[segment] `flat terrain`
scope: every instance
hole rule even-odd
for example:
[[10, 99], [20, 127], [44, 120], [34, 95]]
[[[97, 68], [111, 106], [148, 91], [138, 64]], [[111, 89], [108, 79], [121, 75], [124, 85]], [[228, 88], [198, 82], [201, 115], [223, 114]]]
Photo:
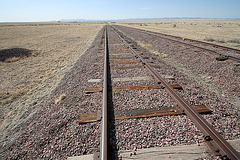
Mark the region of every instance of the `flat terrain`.
[[204, 41], [205, 41], [235, 48], [240, 49], [240, 21], [220, 20], [222, 21], [216, 20], [168, 20], [162, 21], [143, 21], [121, 22], [114, 23], [116, 24], [147, 30], [157, 32], [173, 35]]
[[[0, 159], [8, 157], [12, 159], [66, 159], [67, 157], [91, 154], [99, 150], [100, 130], [100, 122], [89, 123], [80, 125], [77, 123], [81, 114], [97, 112], [102, 107], [102, 93], [86, 94], [85, 90], [90, 87], [101, 87], [102, 83], [89, 83], [89, 79], [101, 79], [103, 75], [103, 66], [93, 64], [103, 62], [98, 52], [103, 46], [104, 23], [27, 23], [23, 24], [0, 24], [0, 53], [10, 48], [23, 48], [28, 57], [13, 57], [0, 62], [1, 88], [0, 99], [1, 111], [0, 150]], [[203, 104], [214, 112], [203, 116], [226, 140], [239, 139], [239, 105], [228, 97], [233, 96], [239, 97], [239, 65], [230, 60], [220, 62], [215, 60], [216, 56], [197, 49], [170, 43], [166, 40], [156, 39], [149, 35], [140, 32], [135, 29], [122, 26], [116, 26], [137, 49], [157, 66], [156, 70], [163, 76], [173, 76], [175, 79], [168, 79], [168, 83], [179, 83], [184, 89], [178, 91], [184, 98], [192, 104]], [[123, 120], [118, 120], [114, 122], [110, 143], [113, 148], [120, 150], [128, 150], [145, 148], [162, 147], [200, 143], [205, 139], [186, 115], [170, 116]], [[164, 90], [156, 91], [131, 91], [113, 92], [112, 97], [114, 110], [142, 109], [155, 107], [162, 108], [176, 105]], [[143, 68], [123, 70], [117, 68], [122, 64], [114, 64], [115, 69], [111, 70], [111, 77], [116, 78], [150, 76], [148, 72]], [[111, 86], [149, 84], [153, 81], [140, 81], [114, 82]], [[178, 23], [174, 28], [173, 23], [171, 25], [177, 33], [188, 34], [197, 40], [197, 31], [176, 29]], [[113, 35], [110, 39], [112, 49], [121, 49]], [[217, 93], [211, 86], [225, 92]], [[123, 59], [115, 59], [114, 62], [121, 62]], [[128, 26], [129, 22], [118, 22]], [[135, 64], [124, 64], [124, 66], [134, 66]], [[143, 23], [157, 23], [155, 22], [139, 22]], [[169, 27], [165, 27], [165, 33]], [[227, 39], [224, 44], [228, 44]]]
[[99, 30], [102, 28], [103, 24], [99, 23], [24, 23], [20, 24], [14, 23], [7, 23], [5, 24], [0, 24], [0, 50], [15, 48], [22, 48], [32, 50], [32, 56], [22, 58], [12, 62], [0, 61], [0, 108], [1, 112], [0, 119], [0, 149], [2, 145], [6, 145], [14, 141], [17, 136], [21, 133], [21, 125], [32, 116], [49, 97], [52, 90], [56, 87], [63, 77], [66, 72], [68, 72], [77, 60], [88, 48], [91, 44]]

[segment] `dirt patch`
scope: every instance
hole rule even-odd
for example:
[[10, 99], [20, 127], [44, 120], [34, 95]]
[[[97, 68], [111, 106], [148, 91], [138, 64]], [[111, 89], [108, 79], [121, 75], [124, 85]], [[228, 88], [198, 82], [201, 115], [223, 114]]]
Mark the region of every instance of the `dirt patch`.
[[28, 49], [22, 48], [12, 48], [10, 49], [6, 49], [0, 50], [0, 61], [5, 62], [10, 62], [19, 60], [21, 58], [28, 57], [33, 54], [32, 53], [33, 51]]

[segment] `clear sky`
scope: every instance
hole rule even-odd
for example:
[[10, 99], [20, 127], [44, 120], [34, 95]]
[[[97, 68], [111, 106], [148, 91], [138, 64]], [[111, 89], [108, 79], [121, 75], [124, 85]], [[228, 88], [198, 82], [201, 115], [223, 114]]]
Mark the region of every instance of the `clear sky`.
[[151, 18], [174, 17], [190, 17], [213, 18], [240, 18], [240, 0], [0, 0], [0, 22], [21, 22], [44, 21], [48, 21], [66, 19], [91, 19], [95, 20], [97, 19], [101, 20], [118, 19], [141, 18]]

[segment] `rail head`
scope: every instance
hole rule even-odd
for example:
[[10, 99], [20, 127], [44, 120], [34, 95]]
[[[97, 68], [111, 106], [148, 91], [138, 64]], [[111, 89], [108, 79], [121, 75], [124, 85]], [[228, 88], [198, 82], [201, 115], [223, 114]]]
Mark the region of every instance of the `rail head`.
[[103, 88], [103, 92], [102, 109], [102, 113], [101, 134], [101, 138], [100, 155], [100, 159], [103, 160], [107, 160], [107, 119], [108, 101], [108, 72], [107, 68], [108, 64], [108, 40], [107, 27], [106, 25], [105, 32], [105, 48], [104, 63], [104, 67]]

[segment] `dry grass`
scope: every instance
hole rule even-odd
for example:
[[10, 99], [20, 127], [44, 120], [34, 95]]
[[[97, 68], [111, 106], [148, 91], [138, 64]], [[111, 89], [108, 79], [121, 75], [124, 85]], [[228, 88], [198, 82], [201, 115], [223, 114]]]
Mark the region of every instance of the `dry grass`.
[[203, 40], [211, 42], [212, 42], [216, 40], [211, 37], [207, 37]]
[[6, 63], [10, 63], [15, 62], [21, 59], [19, 58], [21, 57], [11, 57], [13, 58], [9, 58], [4, 61]]
[[151, 50], [152, 49], [152, 45], [150, 44], [142, 44], [141, 46], [146, 49], [149, 50]]
[[39, 55], [41, 52], [41, 50], [37, 49], [39, 50], [36, 50], [32, 52], [32, 56], [36, 56], [35, 57]]
[[[15, 129], [20, 127], [23, 122], [27, 120], [30, 116], [36, 112], [40, 104], [44, 103], [48, 98], [51, 92], [61, 80], [66, 72], [69, 71], [76, 61], [84, 52], [88, 48], [98, 32], [104, 24], [100, 23], [34, 23], [14, 24], [10, 23], [8, 24], [0, 24], [0, 42], [0, 49], [15, 48], [25, 48], [33, 51], [32, 56], [19, 59], [13, 58], [7, 61], [11, 63], [0, 62], [0, 103], [1, 117], [0, 128], [0, 147], [11, 142], [19, 133], [19, 131]], [[63, 96], [60, 100], [64, 100]]]
[[207, 37], [213, 38], [215, 40], [211, 42], [214, 43], [219, 44], [240, 49], [240, 47], [239, 43], [234, 43], [234, 40], [238, 40], [235, 42], [239, 42], [240, 38], [240, 21], [221, 20], [175, 20], [177, 21], [169, 20], [163, 20], [161, 21], [145, 21], [123, 22], [117, 22], [116, 24], [137, 28], [148, 30], [163, 33], [188, 38], [204, 41]]
[[26, 93], [26, 90], [22, 89], [15, 89], [17, 90], [13, 90], [6, 92], [4, 92], [0, 91], [0, 105], [1, 105], [13, 102], [15, 99], [22, 95]]
[[230, 43], [235, 43], [240, 44], [240, 39], [234, 38], [236, 39], [229, 40]]
[[137, 44], [138, 42], [138, 46], [139, 45], [147, 50], [153, 54], [160, 57], [161, 58], [167, 58], [167, 54], [163, 53], [164, 52], [159, 53], [159, 51], [156, 51], [152, 49], [152, 45], [150, 44], [144, 44], [138, 41]]
[[227, 42], [223, 39], [214, 39], [211, 37], [207, 37], [203, 40], [210, 42], [216, 42], [221, 43], [225, 43]]
[[159, 56], [161, 58], [167, 58], [167, 54], [163, 53], [159, 53], [158, 51], [153, 51], [152, 54]]
[[58, 103], [66, 98], [66, 94], [62, 94], [55, 100], [55, 104], [57, 104]]

